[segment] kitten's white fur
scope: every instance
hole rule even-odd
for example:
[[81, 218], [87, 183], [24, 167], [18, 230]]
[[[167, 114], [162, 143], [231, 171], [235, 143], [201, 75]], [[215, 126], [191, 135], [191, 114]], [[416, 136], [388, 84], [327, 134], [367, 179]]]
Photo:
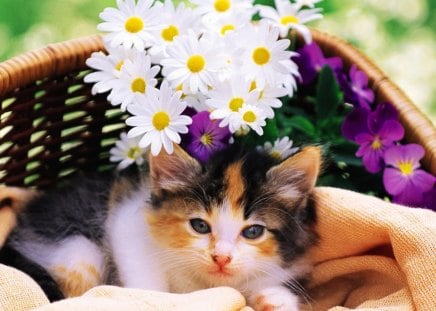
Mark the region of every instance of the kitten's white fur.
[[148, 227], [145, 221], [144, 209], [143, 206], [148, 198], [141, 192], [136, 192], [133, 196], [125, 199], [112, 211], [108, 218], [106, 226], [110, 247], [118, 270], [120, 281], [124, 287], [139, 288], [161, 291], [168, 291], [169, 289], [165, 276], [159, 263], [159, 258], [156, 246], [148, 231]]
[[[44, 267], [53, 275], [57, 275], [60, 268], [70, 272], [75, 271], [79, 272], [84, 278], [89, 280], [93, 284], [101, 282], [104, 278], [106, 270], [106, 263], [105, 256], [100, 248], [94, 243], [83, 236], [75, 235], [62, 240], [55, 244], [50, 244], [24, 240], [18, 244], [12, 244], [18, 251], [38, 264]], [[98, 275], [91, 275], [87, 267], [93, 267], [98, 274], [99, 280], [94, 279]]]

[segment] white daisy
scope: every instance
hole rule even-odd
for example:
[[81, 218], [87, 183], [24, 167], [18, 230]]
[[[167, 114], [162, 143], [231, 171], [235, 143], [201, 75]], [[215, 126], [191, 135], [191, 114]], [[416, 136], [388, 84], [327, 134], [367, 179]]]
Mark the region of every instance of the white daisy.
[[210, 119], [222, 119], [219, 126], [223, 127], [229, 125], [233, 117], [238, 115], [240, 109], [245, 105], [249, 104], [254, 105], [259, 95], [257, 91], [250, 91], [250, 82], [241, 76], [234, 75], [231, 79], [222, 82], [218, 82], [208, 94], [210, 98], [206, 100], [206, 104], [210, 107], [212, 111], [210, 115]]
[[258, 149], [262, 149], [264, 150], [274, 157], [280, 160], [282, 160], [297, 152], [300, 149], [297, 147], [292, 148], [293, 144], [293, 141], [288, 138], [290, 137], [284, 136], [286, 137], [279, 138], [275, 141], [273, 146], [270, 142], [266, 142], [263, 147], [258, 145]]
[[198, 112], [209, 110], [209, 107], [206, 105], [206, 101], [207, 97], [203, 94], [199, 92], [198, 93], [192, 94], [184, 94], [182, 95], [182, 99], [186, 102], [188, 106], [194, 109]]
[[294, 29], [303, 35], [304, 38], [307, 43], [311, 43], [311, 34], [309, 29], [304, 24], [311, 21], [322, 18], [321, 9], [317, 8], [311, 9], [301, 9], [301, 4], [297, 3], [292, 3], [287, 0], [275, 0], [275, 9], [269, 6], [262, 5], [258, 5], [260, 16], [270, 21], [274, 25], [280, 28], [280, 33], [281, 37], [287, 37], [290, 29]]
[[148, 51], [152, 59], [153, 63], [160, 63], [161, 60], [166, 57], [166, 47], [173, 44], [175, 38], [180, 35], [184, 35], [188, 34], [188, 29], [193, 29], [197, 33], [199, 21], [199, 17], [194, 13], [192, 9], [185, 7], [184, 3], [180, 3], [176, 8], [171, 0], [165, 0], [164, 4], [159, 13], [160, 25], [153, 33], [155, 39], [151, 47]]
[[92, 94], [104, 93], [113, 89], [118, 83], [121, 68], [126, 60], [134, 61], [137, 55], [137, 51], [133, 50], [126, 50], [119, 47], [113, 48], [105, 45], [108, 54], [101, 52], [94, 52], [86, 61], [87, 66], [95, 70], [84, 77], [84, 81], [87, 83], [95, 83], [92, 88]]
[[138, 166], [143, 164], [145, 160], [146, 149], [139, 147], [139, 138], [128, 138], [126, 133], [122, 132], [120, 136], [120, 139], [115, 143], [115, 147], [110, 149], [110, 161], [115, 162], [119, 162], [117, 169], [120, 170], [124, 169], [134, 163], [136, 163]]
[[126, 124], [133, 127], [128, 133], [128, 137], [133, 137], [142, 136], [139, 142], [139, 147], [144, 148], [151, 146], [151, 152], [154, 156], [158, 155], [163, 146], [167, 153], [170, 154], [174, 151], [173, 143], [179, 144], [181, 140], [179, 133], [184, 134], [188, 132], [188, 127], [192, 122], [191, 118], [182, 114], [186, 107], [186, 103], [180, 100], [181, 92], [175, 92], [171, 89], [166, 81], [163, 81], [159, 90], [153, 90], [148, 92], [146, 96], [142, 96], [140, 101], [128, 107], [128, 111], [133, 115], [126, 120]]
[[151, 32], [158, 26], [158, 19], [161, 3], [157, 2], [153, 6], [154, 0], [123, 0], [117, 0], [118, 9], [114, 8], [105, 8], [99, 16], [105, 22], [98, 24], [97, 29], [108, 33], [107, 38], [111, 46], [117, 46], [121, 45], [126, 49], [133, 47], [141, 51], [146, 47], [150, 46], [153, 39]]
[[238, 112], [237, 114], [231, 116], [229, 124], [229, 130], [233, 133], [241, 129], [244, 130], [250, 128], [254, 130], [258, 135], [263, 135], [263, 129], [262, 127], [266, 125], [266, 120], [265, 122], [266, 116], [265, 111], [259, 107], [253, 106], [255, 105], [245, 104]]
[[287, 91], [287, 95], [290, 97], [292, 97], [294, 93], [294, 92], [297, 88], [297, 82], [295, 78], [295, 76], [300, 76], [299, 72], [298, 71], [298, 67], [294, 62], [295, 66], [295, 74], [294, 71], [292, 75], [283, 75], [285, 74], [279, 75], [279, 79], [283, 84], [283, 85]]
[[120, 71], [120, 76], [117, 84], [113, 89], [108, 98], [112, 105], [121, 105], [121, 110], [125, 111], [127, 106], [135, 101], [137, 97], [146, 94], [150, 89], [155, 87], [158, 81], [154, 78], [161, 69], [158, 65], [151, 67], [150, 56], [140, 53], [139, 54], [134, 61], [126, 60]]
[[195, 9], [199, 14], [203, 15], [203, 20], [213, 19], [214, 20], [218, 19], [226, 15], [230, 14], [234, 12], [247, 12], [252, 15], [254, 13], [253, 0], [191, 0], [192, 3], [198, 5]]
[[199, 39], [193, 31], [189, 31], [189, 34], [175, 38], [173, 45], [167, 47], [168, 58], [163, 59], [161, 63], [163, 67], [163, 74], [173, 87], [183, 85], [183, 93], [195, 93], [199, 91], [205, 94], [208, 90], [208, 86], [212, 84], [213, 74], [219, 67], [219, 60], [216, 56], [215, 46], [213, 42], [204, 38]]
[[252, 18], [252, 13], [245, 11], [237, 11], [226, 15], [218, 19], [204, 19], [203, 22], [207, 31], [216, 34], [220, 36], [225, 36], [242, 28], [248, 23], [250, 23]]
[[290, 59], [292, 52], [286, 50], [290, 44], [290, 40], [286, 39], [278, 40], [280, 30], [276, 27], [270, 27], [266, 22], [260, 22], [257, 26], [251, 25], [247, 25], [238, 35], [240, 43], [245, 46], [245, 50], [242, 56], [243, 63], [242, 72], [249, 78], [255, 80], [260, 88], [263, 88], [266, 83], [272, 84], [276, 84], [278, 73], [285, 74], [293, 74], [294, 68], [296, 68], [295, 63]]
[[284, 86], [279, 84], [273, 85], [267, 84], [262, 88], [258, 88], [256, 82], [252, 80], [250, 89], [257, 91], [259, 95], [256, 102], [256, 105], [262, 108], [265, 112], [266, 116], [270, 119], [274, 117], [274, 113], [273, 108], [278, 108], [282, 106], [282, 102], [278, 99], [288, 94], [287, 90]]

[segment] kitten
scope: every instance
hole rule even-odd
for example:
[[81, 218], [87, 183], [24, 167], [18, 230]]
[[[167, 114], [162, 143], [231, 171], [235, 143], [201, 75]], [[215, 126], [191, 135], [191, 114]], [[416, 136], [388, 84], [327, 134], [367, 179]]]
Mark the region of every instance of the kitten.
[[310, 264], [304, 255], [317, 239], [313, 228], [316, 213], [310, 196], [322, 163], [320, 147], [309, 146], [282, 162], [258, 150], [244, 151], [233, 148], [220, 153], [203, 166], [177, 146], [172, 156], [163, 152], [149, 159], [149, 172], [81, 179], [76, 184], [57, 188], [32, 200], [19, 216], [17, 225], [0, 254], [0, 261], [17, 266], [39, 281], [51, 300], [80, 295], [92, 287], [102, 284], [112, 284], [128, 287], [180, 293], [218, 286], [230, 286], [240, 291], [255, 310], [298, 310], [298, 294], [303, 293], [299, 281], [310, 273]]

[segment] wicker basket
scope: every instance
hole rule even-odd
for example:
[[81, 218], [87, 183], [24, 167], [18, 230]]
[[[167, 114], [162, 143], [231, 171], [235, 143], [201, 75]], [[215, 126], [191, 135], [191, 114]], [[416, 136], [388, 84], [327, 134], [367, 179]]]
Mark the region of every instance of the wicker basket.
[[[104, 169], [108, 165], [109, 149], [124, 127], [124, 115], [116, 108], [107, 103], [105, 95], [92, 96], [90, 92], [91, 85], [82, 83], [86, 68], [85, 61], [92, 52], [104, 49], [100, 36], [95, 35], [48, 46], [42, 49], [23, 54], [0, 64], [0, 184], [42, 188], [59, 179], [79, 169], [86, 170]], [[388, 101], [395, 105], [400, 114], [401, 121], [406, 129], [407, 141], [421, 144], [427, 152], [422, 165], [432, 173], [436, 175], [436, 130], [429, 119], [424, 116], [411, 101], [388, 77], [360, 52], [339, 38], [317, 31], [313, 31], [313, 38], [321, 47], [326, 55], [336, 55], [342, 57], [347, 68], [354, 63], [369, 76], [370, 85], [375, 92], [377, 101]]]

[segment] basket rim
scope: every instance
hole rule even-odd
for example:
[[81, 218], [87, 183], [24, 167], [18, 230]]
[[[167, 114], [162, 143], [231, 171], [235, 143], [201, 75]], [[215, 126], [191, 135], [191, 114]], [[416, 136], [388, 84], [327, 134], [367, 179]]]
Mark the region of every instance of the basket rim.
[[[400, 120], [406, 131], [406, 139], [411, 142], [415, 142], [423, 146], [426, 151], [423, 164], [432, 174], [436, 175], [436, 129], [431, 121], [395, 83], [391, 81], [388, 77], [369, 57], [345, 40], [334, 35], [315, 29], [311, 29], [313, 40], [317, 42], [327, 56], [337, 56], [341, 57], [346, 68], [354, 64], [368, 76], [369, 84], [375, 92], [377, 102], [390, 102], [395, 106], [399, 113]], [[32, 83], [47, 78], [65, 75], [74, 70], [84, 70], [88, 68], [85, 63], [87, 58], [94, 52], [105, 51], [102, 36], [95, 34], [65, 41], [50, 44], [40, 49], [29, 51], [0, 63], [0, 98]]]

